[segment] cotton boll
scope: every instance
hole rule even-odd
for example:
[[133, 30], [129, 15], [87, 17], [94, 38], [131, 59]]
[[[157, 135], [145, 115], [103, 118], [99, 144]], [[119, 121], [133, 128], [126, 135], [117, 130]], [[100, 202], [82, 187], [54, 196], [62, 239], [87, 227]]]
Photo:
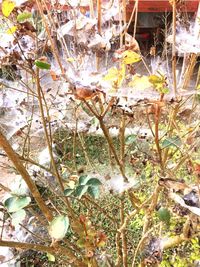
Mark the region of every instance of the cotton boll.
[[118, 177], [114, 177], [111, 181], [111, 188], [118, 193], [121, 193], [127, 189], [128, 189], [129, 185], [123, 181], [123, 177], [119, 176]]
[[135, 180], [132, 182], [124, 182], [124, 178], [120, 175], [117, 175], [113, 176], [110, 180], [106, 181], [105, 181], [104, 185], [105, 189], [109, 190], [113, 190], [115, 193], [119, 193], [119, 194], [131, 188], [136, 186], [136, 182]]

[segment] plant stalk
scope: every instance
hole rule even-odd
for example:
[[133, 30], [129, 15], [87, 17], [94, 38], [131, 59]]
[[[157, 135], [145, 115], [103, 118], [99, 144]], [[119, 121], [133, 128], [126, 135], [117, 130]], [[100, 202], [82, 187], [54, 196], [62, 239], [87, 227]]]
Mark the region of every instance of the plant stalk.
[[23, 165], [20, 159], [9, 143], [5, 136], [0, 132], [0, 147], [2, 147], [6, 153], [8, 157], [12, 162], [17, 170], [19, 172], [26, 183], [33, 196], [39, 207], [48, 221], [52, 221], [53, 217], [52, 213], [50, 211], [46, 205], [39, 192], [35, 184], [32, 180], [29, 174]]

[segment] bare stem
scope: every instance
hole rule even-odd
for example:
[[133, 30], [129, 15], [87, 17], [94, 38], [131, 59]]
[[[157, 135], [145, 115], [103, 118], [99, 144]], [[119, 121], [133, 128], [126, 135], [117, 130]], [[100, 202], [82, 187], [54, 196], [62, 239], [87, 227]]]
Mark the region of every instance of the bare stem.
[[[122, 255], [123, 267], [128, 267], [128, 261], [127, 244], [126, 231], [124, 228], [121, 232], [122, 244]], [[120, 215], [121, 224], [123, 225], [124, 223], [124, 200], [121, 200]]]
[[4, 135], [0, 132], [0, 145], [4, 150], [6, 153], [8, 157], [12, 162], [17, 170], [19, 172], [26, 183], [34, 198], [44, 215], [48, 221], [51, 221], [53, 218], [53, 216], [50, 211], [46, 205], [39, 192], [35, 184], [32, 180], [29, 174], [23, 165], [21, 161], [18, 156], [13, 149]]
[[114, 157], [116, 162], [119, 167], [121, 173], [123, 177], [125, 182], [128, 182], [128, 180], [125, 174], [123, 166], [120, 161], [115, 148], [112, 140], [110, 136], [109, 132], [102, 119], [100, 117], [99, 120], [100, 126], [109, 145]]
[[68, 248], [64, 247], [54, 247], [41, 245], [37, 244], [29, 243], [16, 242], [12, 241], [8, 241], [0, 240], [0, 246], [6, 247], [19, 248], [28, 250], [28, 249], [45, 252], [53, 254], [56, 254], [66, 256], [72, 260], [73, 262], [73, 266], [80, 267], [87, 267], [87, 265], [78, 259], [77, 258]]
[[57, 181], [60, 186], [62, 190], [63, 191], [64, 191], [64, 187], [62, 181], [62, 180], [58, 171], [57, 168], [54, 158], [51, 143], [51, 141], [47, 130], [45, 117], [43, 105], [42, 100], [41, 88], [40, 83], [39, 73], [39, 69], [37, 67], [36, 72], [36, 81], [37, 89], [38, 99], [40, 110], [42, 121], [43, 127], [45, 134], [46, 141], [49, 153], [51, 160], [52, 166], [57, 179]]
[[177, 86], [176, 69], [176, 0], [173, 0], [173, 20], [172, 25], [173, 35], [172, 52], [172, 64], [173, 80], [174, 94], [176, 97], [177, 93]]

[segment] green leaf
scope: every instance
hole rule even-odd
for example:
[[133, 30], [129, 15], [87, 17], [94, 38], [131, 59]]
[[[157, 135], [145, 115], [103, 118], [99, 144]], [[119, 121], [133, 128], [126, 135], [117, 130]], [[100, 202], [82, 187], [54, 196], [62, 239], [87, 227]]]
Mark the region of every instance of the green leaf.
[[55, 256], [49, 253], [47, 253], [47, 255], [48, 261], [53, 262], [55, 262]]
[[26, 213], [24, 209], [20, 209], [22, 210], [18, 210], [17, 212], [12, 213], [11, 218], [12, 216], [12, 225], [16, 226], [24, 220], [26, 216]]
[[8, 0], [4, 0], [2, 4], [2, 12], [5, 17], [9, 17], [9, 16], [15, 7], [16, 5], [14, 1]]
[[43, 61], [36, 60], [35, 63], [36, 66], [41, 69], [49, 70], [51, 67], [52, 66], [48, 63]]
[[89, 179], [90, 178], [86, 175], [83, 175], [79, 177], [79, 183], [78, 181], [79, 185], [85, 185]]
[[137, 140], [137, 135], [131, 134], [133, 135], [130, 135], [126, 138], [125, 143], [127, 145], [129, 145], [133, 143]]
[[99, 187], [95, 186], [89, 186], [87, 191], [89, 192], [87, 193], [91, 194], [89, 195], [96, 199], [97, 198], [99, 197], [100, 192]]
[[60, 215], [53, 219], [49, 226], [49, 233], [51, 237], [57, 240], [60, 240], [64, 238], [68, 230], [69, 226], [69, 220], [67, 216]]
[[19, 196], [21, 197], [13, 196], [15, 197], [11, 197], [6, 200], [4, 204], [8, 211], [9, 212], [15, 212], [19, 210], [20, 210], [25, 207], [31, 202], [31, 198], [29, 197], [23, 197]]
[[77, 186], [74, 192], [74, 196], [79, 198], [79, 199], [87, 192], [88, 188], [88, 186], [86, 185], [81, 185]]
[[158, 211], [157, 213], [158, 217], [160, 220], [161, 221], [166, 222], [164, 223], [169, 223], [171, 216], [169, 210], [166, 208], [161, 207]]
[[28, 12], [22, 12], [24, 13], [20, 13], [17, 17], [17, 21], [20, 22], [24, 22], [26, 20], [31, 18], [32, 16], [32, 14]]
[[162, 81], [164, 80], [160, 77], [156, 75], [150, 75], [149, 78], [149, 82], [153, 84], [156, 84], [164, 82]]
[[86, 185], [97, 186], [101, 185], [102, 183], [98, 180], [100, 179], [94, 178], [90, 178], [86, 184]]
[[74, 191], [74, 189], [70, 189], [68, 188], [64, 190], [64, 195], [67, 196], [73, 195], [72, 194]]
[[149, 77], [149, 81], [154, 87], [157, 91], [164, 94], [169, 93], [169, 89], [165, 86], [167, 85], [166, 82], [166, 77], [160, 73], [158, 74], [160, 75], [150, 75]]
[[182, 143], [180, 138], [177, 136], [170, 138], [165, 138], [161, 143], [162, 148], [171, 147], [169, 146], [173, 147], [177, 147], [180, 148], [181, 144]]
[[160, 92], [164, 94], [168, 94], [170, 92], [169, 89], [170, 88], [164, 87], [162, 88], [161, 88]]

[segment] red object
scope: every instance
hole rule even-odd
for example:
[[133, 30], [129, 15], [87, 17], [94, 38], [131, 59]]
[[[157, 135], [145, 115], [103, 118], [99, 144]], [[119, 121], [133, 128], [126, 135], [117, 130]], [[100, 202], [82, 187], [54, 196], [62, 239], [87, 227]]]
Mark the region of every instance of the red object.
[[136, 39], [143, 41], [146, 41], [150, 39], [150, 34], [148, 33], [137, 33], [136, 35]]
[[[168, 12], [172, 11], [172, 6], [169, 2], [169, 0], [161, 0], [157, 1], [153, 0], [139, 0], [138, 7], [138, 11], [141, 12]], [[190, 12], [196, 12], [198, 8], [199, 0], [185, 0], [184, 3], [177, 4], [177, 7], [180, 11], [185, 12], [183, 11]], [[134, 0], [130, 0], [128, 5], [127, 6], [127, 12], [130, 13], [131, 13], [135, 4], [135, 2]]]
[[[147, 13], [152, 12], [168, 12], [172, 11], [172, 6], [169, 2], [169, 0], [161, 0], [155, 1], [157, 0], [139, 0], [138, 5], [138, 11]], [[182, 2], [184, 3], [177, 4], [177, 7], [180, 11], [185, 12], [196, 12], [198, 9], [198, 5], [200, 1], [200, 0], [186, 0]], [[127, 12], [129, 15], [132, 11], [135, 4], [135, 0], [129, 0], [129, 2], [127, 5]], [[70, 9], [70, 7], [66, 5], [55, 4], [53, 8], [54, 8], [58, 9], [62, 11], [66, 11]], [[85, 7], [81, 7], [82, 11], [89, 11], [89, 6], [83, 6]], [[105, 4], [109, 2], [109, 0], [102, 0], [102, 3]], [[53, 9], [50, 3], [47, 4], [47, 5], [49, 9]]]
[[[168, 0], [157, 0], [159, 1], [153, 0], [139, 0], [138, 3], [138, 11], [147, 13], [152, 12], [168, 12], [172, 11], [172, 7]], [[184, 3], [177, 4], [177, 7], [180, 11], [185, 12], [195, 12], [198, 10], [198, 6], [200, 2], [200, 0], [186, 0], [182, 2]], [[66, 11], [70, 9], [71, 9], [68, 5], [64, 5], [56, 4], [53, 7], [47, 0], [47, 5], [50, 11], [52, 9], [57, 9], [61, 11]], [[130, 15], [133, 9], [135, 4], [135, 0], [129, 0], [129, 2], [127, 5], [127, 15]], [[85, 6], [80, 8], [84, 11], [89, 11], [89, 6]], [[102, 3], [106, 3], [105, 4], [109, 2], [109, 0], [102, 0]], [[0, 5], [0, 15], [1, 13], [1, 3]], [[37, 10], [37, 6], [35, 3], [35, 7]]]

